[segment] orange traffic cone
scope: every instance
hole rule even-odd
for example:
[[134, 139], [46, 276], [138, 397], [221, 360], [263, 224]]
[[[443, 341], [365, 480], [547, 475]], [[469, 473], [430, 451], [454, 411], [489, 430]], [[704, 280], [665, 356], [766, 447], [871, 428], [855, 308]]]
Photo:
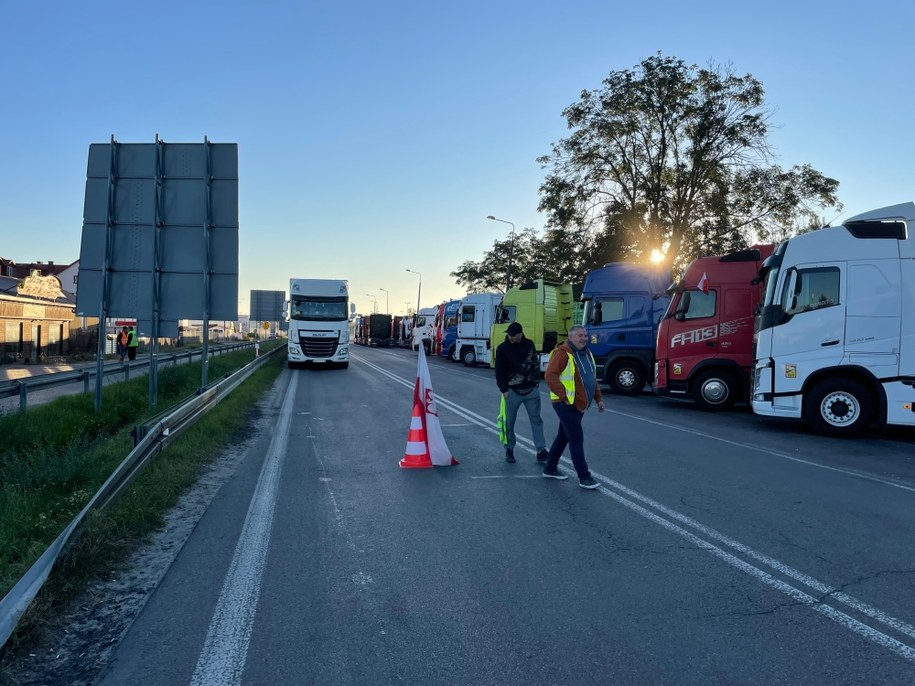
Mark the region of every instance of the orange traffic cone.
[[399, 462], [400, 468], [431, 468], [432, 464], [422, 420], [422, 406], [414, 401], [411, 423], [404, 458]]

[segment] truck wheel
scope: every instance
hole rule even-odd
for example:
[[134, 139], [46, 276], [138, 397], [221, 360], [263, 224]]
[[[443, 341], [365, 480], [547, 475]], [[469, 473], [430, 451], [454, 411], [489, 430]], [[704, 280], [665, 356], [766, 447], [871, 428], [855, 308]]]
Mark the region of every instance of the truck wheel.
[[462, 349], [460, 355], [460, 360], [465, 366], [472, 367], [476, 365], [476, 361], [475, 348], [467, 346]]
[[709, 411], [717, 411], [729, 408], [734, 404], [737, 398], [738, 385], [732, 374], [722, 370], [707, 370], [699, 374], [692, 385], [694, 398], [701, 409]]
[[449, 350], [448, 358], [452, 361], [457, 362], [459, 361], [459, 357], [456, 345], [452, 345]]
[[869, 392], [859, 383], [850, 379], [828, 379], [818, 383], [813, 387], [805, 400], [805, 417], [816, 433], [837, 437], [852, 437], [860, 435], [870, 423], [873, 417], [874, 400]]
[[640, 363], [633, 361], [622, 360], [616, 362], [611, 366], [607, 375], [607, 382], [614, 393], [625, 395], [634, 395], [641, 392], [646, 382], [644, 371]]
[[347, 369], [349, 366], [349, 361], [344, 361], [346, 362], [339, 363], [339, 367], [343, 369]]

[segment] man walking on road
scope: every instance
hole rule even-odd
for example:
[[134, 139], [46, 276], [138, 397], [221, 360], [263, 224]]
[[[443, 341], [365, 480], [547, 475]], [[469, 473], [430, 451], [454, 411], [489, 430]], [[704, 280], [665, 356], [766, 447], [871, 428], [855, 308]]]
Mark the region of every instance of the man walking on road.
[[543, 474], [545, 478], [566, 479], [566, 475], [558, 471], [558, 462], [567, 445], [582, 488], [595, 490], [600, 485], [591, 475], [584, 455], [582, 421], [583, 415], [593, 400], [601, 413], [605, 410], [602, 395], [596, 377], [596, 365], [591, 352], [587, 349], [588, 337], [584, 326], [576, 325], [570, 329], [567, 340], [560, 344], [553, 350], [544, 376], [548, 385], [553, 408], [559, 418], [560, 424], [557, 435], [550, 449]]
[[496, 382], [505, 402], [505, 447], [506, 462], [515, 463], [514, 448], [516, 444], [515, 425], [519, 409], [523, 405], [527, 412], [530, 421], [533, 440], [537, 453], [536, 458], [538, 462], [545, 462], [547, 458], [546, 443], [544, 435], [539, 388], [540, 373], [538, 356], [533, 342], [524, 337], [522, 325], [513, 321], [507, 328], [505, 341], [497, 347], [495, 368]]
[[120, 332], [118, 333], [116, 343], [117, 353], [119, 357], [119, 361], [123, 364], [126, 354], [127, 356], [128, 326], [123, 326]]

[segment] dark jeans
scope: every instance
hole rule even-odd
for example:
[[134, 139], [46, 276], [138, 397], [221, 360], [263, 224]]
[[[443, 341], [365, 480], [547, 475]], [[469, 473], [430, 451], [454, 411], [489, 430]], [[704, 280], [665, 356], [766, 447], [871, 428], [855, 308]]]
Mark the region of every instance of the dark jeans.
[[560, 424], [557, 435], [549, 451], [549, 455], [544, 470], [551, 471], [556, 470], [561, 456], [568, 444], [571, 459], [579, 479], [590, 477], [590, 472], [584, 455], [582, 422], [583, 414], [572, 405], [563, 403], [553, 402], [552, 406], [558, 417]]
[[135, 360], [136, 358], [137, 351], [137, 347], [135, 346], [129, 346], [127, 347], [128, 359], [131, 360]]

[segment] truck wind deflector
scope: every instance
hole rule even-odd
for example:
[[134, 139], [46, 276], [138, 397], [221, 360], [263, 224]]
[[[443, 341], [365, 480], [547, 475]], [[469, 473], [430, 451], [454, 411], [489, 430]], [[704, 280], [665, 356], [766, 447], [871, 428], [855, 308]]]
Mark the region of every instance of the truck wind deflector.
[[880, 221], [868, 221], [857, 221], [847, 222], [844, 226], [855, 238], [864, 239], [890, 239], [905, 240], [907, 236], [906, 223], [898, 220]]
[[725, 255], [720, 258], [719, 262], [724, 263], [754, 261], [759, 261], [762, 257], [759, 249], [753, 248], [749, 249], [737, 251]]

